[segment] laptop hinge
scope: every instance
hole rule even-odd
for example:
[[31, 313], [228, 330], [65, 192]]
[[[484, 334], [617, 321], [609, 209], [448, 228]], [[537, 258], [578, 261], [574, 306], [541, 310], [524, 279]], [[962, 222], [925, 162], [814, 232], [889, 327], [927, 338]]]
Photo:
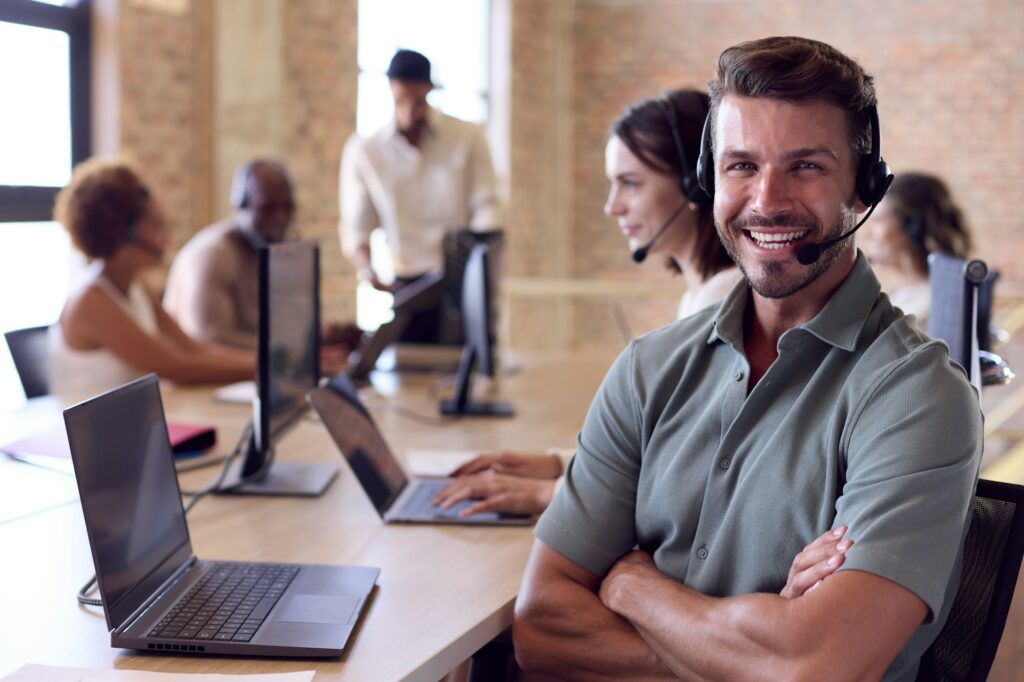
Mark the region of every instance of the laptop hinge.
[[113, 630], [113, 634], [120, 634], [127, 630], [149, 610], [155, 602], [161, 598], [175, 583], [182, 579], [187, 572], [196, 565], [197, 561], [196, 555], [191, 555], [188, 560], [184, 563], [162, 584], [152, 594], [148, 599], [126, 618], [124, 622]]

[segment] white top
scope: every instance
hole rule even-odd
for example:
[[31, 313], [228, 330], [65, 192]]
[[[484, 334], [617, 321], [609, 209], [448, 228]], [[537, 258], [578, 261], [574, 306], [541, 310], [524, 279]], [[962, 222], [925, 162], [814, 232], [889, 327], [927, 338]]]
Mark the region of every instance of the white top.
[[345, 145], [340, 173], [341, 237], [343, 249], [350, 256], [358, 247], [369, 243], [369, 234], [378, 226], [385, 230], [397, 275], [408, 277], [439, 270], [441, 266], [441, 245], [444, 232], [462, 228], [485, 229], [499, 227], [501, 218], [494, 170], [482, 127], [446, 115], [433, 109], [428, 109], [426, 126], [418, 147], [413, 146], [398, 130], [393, 120], [365, 140], [354, 134]]
[[677, 319], [687, 317], [705, 308], [722, 300], [743, 277], [739, 267], [730, 267], [719, 272], [704, 282], [696, 289], [687, 289], [682, 296], [678, 310]]
[[[51, 392], [59, 397], [77, 401], [100, 393], [142, 376], [145, 372], [126, 363], [111, 351], [105, 348], [84, 351], [71, 348], [66, 342], [59, 322], [50, 328], [49, 338], [50, 358], [50, 380]], [[157, 317], [152, 301], [139, 281], [133, 282], [126, 297], [110, 281], [98, 272], [85, 286], [96, 285], [109, 296], [148, 334], [155, 335], [159, 332]]]
[[927, 329], [927, 323], [930, 311], [931, 290], [929, 281], [925, 281], [920, 283], [897, 288], [887, 292], [893, 305], [901, 309], [906, 315], [916, 315], [918, 326], [922, 329]]

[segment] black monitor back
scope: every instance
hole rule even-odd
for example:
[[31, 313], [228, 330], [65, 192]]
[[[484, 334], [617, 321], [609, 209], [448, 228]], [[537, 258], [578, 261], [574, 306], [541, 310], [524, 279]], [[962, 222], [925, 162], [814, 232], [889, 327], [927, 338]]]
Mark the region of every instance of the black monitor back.
[[[446, 233], [443, 242], [444, 284], [442, 295], [442, 317], [440, 335], [440, 343], [451, 345], [461, 345], [465, 342], [462, 312], [464, 273], [468, 259], [473, 247], [482, 244], [489, 246], [491, 286], [493, 290], [497, 280], [496, 274], [504, 243], [504, 230], [475, 231], [467, 229], [461, 229]], [[492, 305], [490, 325], [495, 326], [494, 309]]]
[[253, 440], [242, 469], [242, 476], [255, 476], [269, 469], [274, 440], [298, 420], [307, 408], [305, 394], [317, 385], [320, 374], [319, 249], [314, 242], [290, 241], [269, 245], [260, 250], [259, 287], [259, 339], [258, 344], [257, 395], [254, 401]]

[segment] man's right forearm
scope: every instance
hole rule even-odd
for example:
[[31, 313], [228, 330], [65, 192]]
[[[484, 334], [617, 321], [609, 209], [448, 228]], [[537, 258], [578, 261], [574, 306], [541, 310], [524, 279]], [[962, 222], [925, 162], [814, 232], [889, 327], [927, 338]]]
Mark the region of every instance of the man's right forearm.
[[[518, 597], [513, 627], [517, 661], [525, 670], [544, 673], [562, 679], [582, 680], [675, 679], [633, 627], [624, 619], [605, 608], [595, 592], [597, 585], [586, 585], [565, 575], [549, 572], [542, 566], [535, 570], [530, 570]], [[556, 554], [551, 550], [542, 546], [541, 553]], [[540, 580], [530, 579], [541, 575], [546, 576]], [[538, 564], [531, 556], [531, 564]]]
[[365, 243], [358, 246], [352, 253], [352, 261], [356, 269], [357, 274], [368, 272], [372, 273], [371, 256], [371, 250], [369, 244]]

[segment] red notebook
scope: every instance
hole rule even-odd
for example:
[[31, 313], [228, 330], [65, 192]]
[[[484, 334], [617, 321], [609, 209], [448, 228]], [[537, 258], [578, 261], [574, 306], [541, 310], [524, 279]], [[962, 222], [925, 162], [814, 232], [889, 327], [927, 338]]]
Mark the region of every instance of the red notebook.
[[[41, 455], [69, 459], [71, 455], [64, 426], [64, 424], [41, 431], [0, 446], [0, 450], [15, 456], [22, 455], [36, 456]], [[216, 441], [216, 432], [213, 426], [169, 422], [167, 426], [173, 453], [178, 456], [197, 453], [214, 445]]]

